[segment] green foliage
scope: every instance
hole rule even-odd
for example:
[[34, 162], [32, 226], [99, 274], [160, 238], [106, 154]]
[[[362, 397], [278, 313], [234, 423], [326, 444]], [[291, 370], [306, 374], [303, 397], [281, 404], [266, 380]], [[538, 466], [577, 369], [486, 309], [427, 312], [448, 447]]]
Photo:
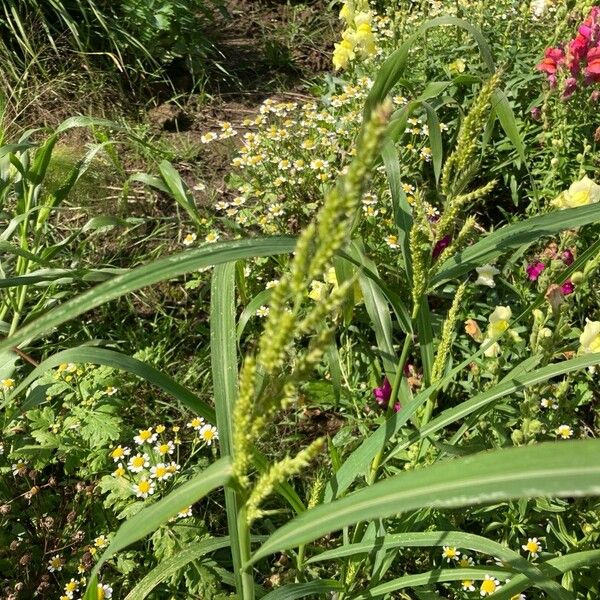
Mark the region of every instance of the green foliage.
[[105, 63], [133, 78], [143, 76], [169, 76], [167, 70], [175, 60], [182, 60], [191, 73], [200, 74], [209, 44], [201, 29], [212, 17], [217, 2], [210, 0], [194, 0], [190, 2], [179, 0], [125, 0], [115, 3], [96, 0], [85, 0], [48, 2], [3, 0], [0, 4], [0, 29], [2, 33], [3, 59], [9, 68], [17, 70], [31, 61], [38, 61], [41, 47], [47, 43], [60, 56], [69, 50], [77, 51], [87, 60], [93, 56], [104, 59]]
[[[529, 117], [530, 104], [544, 93], [534, 67], [543, 47], [538, 38], [569, 26], [562, 7], [532, 18], [530, 2], [410, 3], [400, 0], [384, 5], [385, 15], [361, 14], [353, 32], [372, 37], [382, 52], [349, 61], [349, 70], [324, 79], [323, 96], [305, 103], [266, 101], [249, 122], [227, 182], [233, 189], [216, 202], [200, 202], [188, 180], [162, 156], [125, 184], [160, 201], [160, 234], [124, 240], [132, 254], [106, 265], [89, 257], [90, 269], [63, 263], [67, 248], [94, 229], [131, 223], [106, 214], [58, 237], [61, 216], [84, 175], [105, 148], [114, 166], [122, 164], [107, 134], [76, 164], [55, 154], [59, 135], [77, 125], [111, 126], [105, 122], [75, 119], [44, 135], [31, 132], [0, 147], [2, 218], [2, 278], [0, 510], [0, 568], [26, 598], [61, 590], [78, 598], [222, 598], [382, 597], [523, 598], [593, 600], [599, 595], [599, 558], [597, 373], [600, 368], [600, 330], [598, 294], [600, 189], [590, 178], [599, 153], [589, 139], [581, 161], [567, 147], [556, 170], [547, 169], [559, 145], [535, 145], [549, 133]], [[145, 44], [188, 45], [182, 4], [125, 2], [119, 5]], [[589, 106], [568, 117], [545, 95], [548, 120], [584, 136]], [[230, 123], [221, 123], [220, 133], [204, 133], [201, 144], [226, 144], [237, 134]], [[153, 293], [158, 296], [153, 317], [138, 308]], [[132, 248], [147, 248], [142, 266]], [[343, 10], [369, 10], [357, 0]]]

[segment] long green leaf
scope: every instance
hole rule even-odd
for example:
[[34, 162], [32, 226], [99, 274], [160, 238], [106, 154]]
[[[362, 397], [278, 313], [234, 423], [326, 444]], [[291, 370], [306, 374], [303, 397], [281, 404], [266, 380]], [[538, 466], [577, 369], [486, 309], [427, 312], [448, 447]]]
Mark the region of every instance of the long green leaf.
[[162, 372], [147, 364], [134, 358], [116, 351], [90, 346], [80, 346], [56, 353], [39, 364], [13, 391], [9, 397], [8, 401], [28, 388], [33, 382], [53, 368], [63, 363], [72, 362], [78, 364], [88, 363], [102, 365], [129, 372], [158, 387], [175, 398], [187, 407], [207, 420], [213, 422], [215, 421], [215, 411], [193, 393]]
[[386, 535], [385, 537], [372, 541], [345, 545], [335, 549], [326, 551], [309, 559], [307, 564], [363, 554], [375, 551], [385, 551], [400, 547], [411, 547], [452, 546], [477, 552], [501, 559], [511, 570], [521, 573], [554, 598], [571, 599], [572, 595], [555, 582], [551, 580], [535, 565], [510, 548], [481, 536], [457, 531], [432, 531]]
[[526, 162], [525, 147], [520, 133], [517, 124], [514, 113], [506, 95], [502, 90], [496, 89], [492, 95], [492, 110], [496, 115], [505, 133], [516, 150], [524, 165]]
[[264, 596], [262, 600], [295, 600], [299, 598], [303, 598], [310, 595], [321, 594], [343, 591], [344, 587], [340, 582], [333, 580], [318, 580], [305, 583], [295, 583], [282, 586]]
[[159, 164], [159, 170], [165, 184], [168, 188], [171, 194], [177, 202], [188, 214], [197, 225], [200, 220], [200, 216], [192, 196], [187, 189], [187, 187], [179, 174], [172, 164], [165, 160]]
[[206, 539], [185, 548], [170, 558], [162, 562], [148, 573], [125, 597], [124, 600], [142, 600], [148, 596], [155, 587], [179, 571], [189, 563], [198, 559], [207, 554], [229, 546], [230, 542], [228, 537], [221, 538]]
[[389, 454], [386, 460], [390, 459], [397, 453], [414, 443], [450, 425], [479, 410], [495, 401], [512, 393], [573, 371], [581, 370], [600, 363], [600, 352], [581, 356], [570, 360], [548, 365], [530, 373], [508, 379], [504, 379], [494, 387], [477, 395], [471, 399], [444, 411], [438, 416], [413, 435], [396, 447], [393, 453]]
[[530, 218], [504, 227], [486, 236], [482, 239], [446, 260], [431, 280], [431, 286], [436, 287], [446, 281], [472, 271], [475, 267], [492, 261], [508, 251], [538, 240], [546, 236], [550, 236], [564, 230], [583, 226], [600, 220], [600, 203], [580, 207], [556, 211], [543, 215]]
[[452, 581], [461, 581], [466, 579], [475, 580], [482, 580], [488, 575], [503, 580], [510, 574], [507, 570], [496, 567], [472, 567], [470, 568], [442, 568], [414, 575], [406, 575], [381, 584], [353, 597], [353, 600], [365, 600], [386, 595], [398, 590], [407, 588]]
[[[211, 290], [210, 334], [211, 340], [211, 362], [220, 451], [221, 456], [231, 457], [232, 453], [232, 421], [238, 393], [237, 382], [238, 373], [235, 319], [235, 261], [216, 266], [212, 277]], [[242, 567], [243, 559], [240, 549], [242, 542], [239, 535], [237, 524], [240, 507], [236, 491], [228, 487], [225, 491], [225, 503], [228, 529], [231, 539], [231, 548], [237, 592], [241, 593], [244, 588]]]
[[[543, 562], [539, 566], [540, 570], [548, 577], [556, 577], [566, 572], [583, 568], [588, 566], [600, 564], [600, 550], [590, 550], [572, 553]], [[516, 576], [504, 585], [502, 589], [495, 593], [494, 600], [511, 600], [514, 596], [519, 594], [530, 586], [530, 582], [525, 575], [521, 574]]]
[[[103, 564], [116, 553], [151, 533], [185, 507], [196, 502], [216, 488], [225, 486], [231, 481], [232, 473], [231, 461], [227, 458], [221, 458], [207, 468], [182, 485], [178, 486], [166, 496], [157, 502], [148, 506], [124, 522], [118, 530], [91, 573], [90, 577], [92, 581]], [[95, 598], [95, 591], [88, 586], [88, 593], [92, 594], [89, 598]]]
[[434, 27], [446, 25], [456, 26], [466, 30], [476, 41], [483, 59], [489, 71], [494, 73], [495, 67], [490, 49], [480, 30], [464, 20], [448, 16], [443, 16], [428, 21], [423, 24], [384, 62], [377, 75], [365, 104], [364, 119], [367, 123], [371, 111], [382, 102], [401, 78], [407, 65], [410, 51], [416, 44], [418, 40], [425, 32]]
[[360, 521], [388, 517], [399, 513], [424, 507], [447, 508], [473, 505], [520, 497], [593, 495], [600, 493], [600, 464], [597, 459], [600, 448], [600, 440], [586, 440], [542, 444], [527, 447], [504, 449], [446, 461], [415, 471], [406, 472], [375, 484], [338, 500], [308, 510], [274, 532], [252, 557], [251, 564], [275, 552], [308, 543], [331, 532]]
[[165, 257], [149, 264], [138, 267], [122, 275], [117, 276], [62, 304], [20, 329], [13, 336], [0, 341], [0, 351], [18, 345], [26, 340], [34, 339], [67, 321], [76, 317], [111, 300], [144, 287], [206, 267], [250, 257], [289, 253], [293, 251], [296, 242], [293, 238], [276, 236], [271, 238], [249, 239], [211, 244]]

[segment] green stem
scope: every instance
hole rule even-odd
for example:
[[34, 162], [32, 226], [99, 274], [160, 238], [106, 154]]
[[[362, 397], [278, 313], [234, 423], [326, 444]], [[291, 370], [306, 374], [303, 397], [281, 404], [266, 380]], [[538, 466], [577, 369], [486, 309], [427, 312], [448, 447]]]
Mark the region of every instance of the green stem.
[[250, 531], [247, 523], [246, 506], [242, 499], [238, 497], [237, 500], [239, 507], [237, 515], [237, 549], [240, 563], [237, 566], [234, 559], [234, 565], [236, 576], [236, 583], [238, 586], [238, 592], [241, 592], [241, 600], [254, 600], [255, 593], [252, 573], [242, 566], [251, 559]]

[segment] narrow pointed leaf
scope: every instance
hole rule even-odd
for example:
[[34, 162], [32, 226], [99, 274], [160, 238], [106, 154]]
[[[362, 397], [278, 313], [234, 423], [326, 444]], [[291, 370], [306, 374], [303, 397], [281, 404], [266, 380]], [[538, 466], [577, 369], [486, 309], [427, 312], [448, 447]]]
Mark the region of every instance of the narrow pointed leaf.
[[[599, 440], [586, 440], [540, 444], [535, 446], [498, 450], [440, 463], [416, 471], [406, 472], [375, 484], [338, 500], [310, 509], [275, 531], [253, 556], [252, 563], [268, 555], [310, 542], [331, 532], [360, 521], [388, 517], [407, 511], [425, 507], [448, 508], [473, 505], [520, 497], [557, 496], [576, 496], [600, 494], [600, 464], [597, 460], [600, 444]], [[520, 469], [513, 468], [516, 463]]]
[[0, 351], [10, 347], [17, 346], [25, 340], [34, 339], [50, 331], [61, 324], [109, 301], [147, 286], [207, 267], [250, 257], [289, 253], [293, 251], [296, 241], [291, 237], [276, 236], [269, 238], [249, 239], [211, 244], [165, 257], [149, 264], [138, 267], [124, 274], [113, 277], [109, 280], [56, 307], [34, 321], [27, 324], [10, 337], [0, 341]]

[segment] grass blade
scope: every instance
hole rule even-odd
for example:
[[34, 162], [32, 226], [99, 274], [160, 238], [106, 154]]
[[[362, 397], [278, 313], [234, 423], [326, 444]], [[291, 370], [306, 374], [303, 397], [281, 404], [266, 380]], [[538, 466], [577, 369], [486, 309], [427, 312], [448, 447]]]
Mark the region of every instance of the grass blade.
[[448, 280], [453, 279], [470, 272], [476, 267], [492, 261], [506, 252], [567, 229], [577, 228], [600, 220], [600, 203], [585, 206], [557, 211], [535, 217], [506, 226], [488, 235], [471, 246], [449, 258], [443, 263], [430, 282], [433, 288]]
[[294, 600], [315, 594], [322, 594], [343, 591], [344, 587], [340, 582], [333, 580], [317, 580], [306, 583], [296, 583], [285, 585], [269, 593], [263, 597], [263, 600]]
[[26, 340], [34, 339], [60, 325], [113, 299], [161, 281], [175, 278], [185, 273], [196, 271], [202, 268], [256, 256], [267, 256], [292, 252], [295, 246], [295, 240], [289, 237], [275, 236], [270, 238], [249, 239], [211, 244], [165, 257], [149, 264], [138, 267], [124, 274], [117, 276], [58, 306], [20, 329], [13, 336], [0, 341], [0, 351], [18, 345]]
[[170, 558], [161, 562], [158, 566], [153, 569], [125, 596], [124, 600], [142, 600], [148, 596], [154, 589], [159, 584], [176, 573], [188, 564], [207, 554], [229, 546], [230, 542], [228, 536], [223, 538], [207, 539], [191, 546], [186, 547]]
[[[102, 365], [129, 372], [156, 386], [172, 396], [188, 408], [211, 422], [215, 422], [215, 411], [193, 393], [162, 372], [143, 362], [122, 353], [112, 350], [90, 346], [81, 346], [56, 353], [39, 364], [13, 391], [6, 401], [9, 401], [25, 390], [35, 381], [51, 369], [61, 364], [72, 362], [78, 364], [88, 363]], [[27, 410], [27, 400], [21, 410]]]
[[149, 534], [178, 513], [184, 507], [193, 504], [215, 489], [226, 485], [230, 482], [232, 475], [231, 461], [227, 458], [221, 458], [206, 469], [182, 485], [177, 487], [166, 496], [157, 502], [148, 506], [123, 523], [116, 533], [108, 547], [104, 552], [95, 566], [90, 576], [91, 580], [85, 597], [91, 600], [95, 600], [96, 595], [93, 582], [102, 565], [119, 551]]
[[[388, 517], [399, 513], [424, 507], [449, 508], [474, 505], [521, 497], [594, 495], [600, 493], [600, 465], [597, 460], [600, 447], [600, 440], [546, 443], [533, 446], [498, 450], [440, 463], [416, 471], [406, 472], [375, 484], [331, 503], [318, 506], [303, 513], [274, 532], [252, 557], [251, 564], [268, 555], [310, 542], [331, 532], [360, 521]], [[519, 465], [518, 471], [513, 467]]]

